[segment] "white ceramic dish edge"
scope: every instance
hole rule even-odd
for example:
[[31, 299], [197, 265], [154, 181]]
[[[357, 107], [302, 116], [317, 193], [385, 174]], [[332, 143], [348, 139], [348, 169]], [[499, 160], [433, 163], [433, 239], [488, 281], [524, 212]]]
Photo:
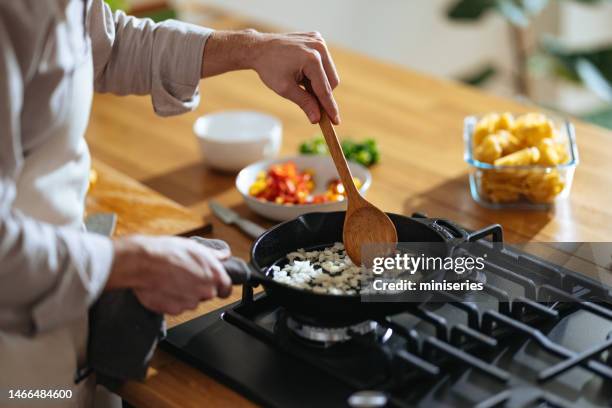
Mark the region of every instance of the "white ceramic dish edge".
[[282, 138], [282, 122], [277, 118], [262, 112], [242, 110], [230, 110], [211, 113], [200, 117], [194, 122], [193, 131], [199, 144], [204, 163], [213, 168], [224, 171], [236, 172], [248, 165], [259, 160], [276, 157], [280, 149]]

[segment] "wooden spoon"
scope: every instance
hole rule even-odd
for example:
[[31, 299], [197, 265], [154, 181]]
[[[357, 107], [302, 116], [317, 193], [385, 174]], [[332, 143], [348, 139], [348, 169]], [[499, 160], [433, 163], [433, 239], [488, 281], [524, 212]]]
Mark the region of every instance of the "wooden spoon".
[[[326, 112], [319, 102], [321, 117], [319, 124], [346, 193], [347, 207], [343, 228], [343, 239], [345, 250], [355, 265], [362, 265], [362, 255], [361, 250], [363, 245], [372, 244], [397, 244], [397, 232], [393, 223], [387, 215], [364, 198], [357, 189], [334, 128]], [[309, 82], [305, 81], [305, 89], [315, 96]]]

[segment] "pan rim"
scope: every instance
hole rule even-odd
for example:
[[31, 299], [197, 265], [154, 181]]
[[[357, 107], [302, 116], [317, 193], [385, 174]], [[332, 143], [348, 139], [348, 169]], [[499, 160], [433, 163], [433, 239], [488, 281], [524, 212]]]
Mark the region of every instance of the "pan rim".
[[[259, 272], [261, 284], [265, 286], [268, 285], [278, 286], [290, 291], [289, 293], [295, 293], [299, 295], [306, 295], [321, 299], [334, 299], [338, 301], [353, 301], [356, 299], [361, 299], [361, 294], [347, 295], [349, 294], [327, 294], [317, 293], [313, 291], [294, 287], [276, 281], [268, 276], [271, 267], [282, 259], [277, 260], [269, 266], [261, 267], [255, 260], [255, 251], [259, 244], [266, 236], [287, 224], [294, 222], [304, 217], [338, 214], [345, 214], [347, 211], [320, 212], [314, 212], [302, 214], [292, 219], [284, 221], [270, 228], [256, 239], [251, 246], [249, 263]], [[388, 216], [406, 218], [426, 225], [420, 221], [420, 218], [407, 216], [400, 214], [385, 212]], [[440, 237], [440, 242], [450, 242], [445, 238], [443, 234], [431, 227], [432, 232]]]

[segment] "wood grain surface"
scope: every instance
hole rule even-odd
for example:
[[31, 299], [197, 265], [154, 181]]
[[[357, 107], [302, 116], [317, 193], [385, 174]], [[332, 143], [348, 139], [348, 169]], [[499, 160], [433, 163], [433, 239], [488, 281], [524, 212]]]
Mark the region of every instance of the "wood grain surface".
[[[342, 81], [335, 93], [341, 111], [342, 123], [337, 129], [340, 136], [358, 138], [375, 137], [380, 145], [381, 163], [372, 169], [373, 183], [367, 198], [383, 210], [404, 214], [420, 211], [432, 216], [449, 218], [469, 228], [479, 228], [492, 223], [501, 223], [509, 241], [609, 241], [612, 236], [612, 132], [576, 121], [577, 136], [581, 159], [569, 200], [550, 211], [499, 211], [482, 208], [471, 199], [468, 187], [468, 167], [463, 161], [462, 122], [466, 115], [496, 111], [527, 112], [535, 108], [490, 95], [454, 82], [437, 79], [338, 48], [331, 48]], [[320, 132], [296, 106], [280, 98], [264, 87], [254, 72], [242, 71], [204, 80], [201, 84], [202, 104], [192, 113], [163, 119], [154, 114], [149, 97], [96, 95], [87, 137], [94, 156], [213, 223], [216, 228], [213, 236], [227, 240], [236, 255], [247, 257], [251, 241], [241, 233], [212, 218], [206, 200], [214, 199], [264, 226], [272, 225], [248, 211], [234, 185], [235, 175], [210, 171], [201, 164], [198, 146], [192, 132], [192, 124], [199, 115], [225, 109], [252, 109], [266, 112], [281, 118], [284, 128], [283, 154], [294, 154], [301, 142]], [[129, 383], [121, 394], [134, 405], [145, 407], [212, 406], [248, 404], [246, 400], [193, 369], [165, 354], [157, 353], [150, 378], [145, 383]], [[120, 208], [115, 203], [122, 196], [110, 193], [102, 199], [107, 207], [127, 211], [126, 215], [119, 215], [119, 233], [134, 232], [175, 233], [174, 224], [155, 221], [143, 224], [136, 202]], [[262, 27], [215, 9], [205, 24], [218, 28]], [[169, 320], [171, 326], [218, 307], [227, 301], [219, 300], [202, 304], [197, 310]], [[182, 216], [177, 216], [177, 224], [187, 225]]]
[[[98, 173], [98, 180], [90, 189], [87, 199], [87, 213], [110, 212], [117, 214], [117, 224], [115, 236], [137, 233], [157, 235], [175, 235], [198, 228], [204, 224], [202, 217], [116, 170], [99, 160], [94, 160], [92, 164]], [[191, 367], [158, 350], [155, 355], [145, 382], [131, 382], [124, 386], [120, 393], [122, 397], [136, 407], [188, 407], [217, 406], [250, 406], [250, 402]], [[229, 300], [216, 300], [199, 305], [198, 309], [175, 317], [167, 316], [167, 322], [170, 327], [222, 306]], [[237, 287], [230, 301], [238, 300], [240, 291]]]
[[118, 214], [115, 236], [119, 236], [136, 232], [157, 235], [165, 234], [175, 235], [198, 227], [205, 223], [202, 217], [116, 170], [102, 162], [94, 159], [92, 163], [93, 168], [98, 172], [98, 181], [92, 186], [87, 198], [87, 213], [92, 214], [98, 212], [112, 212]]

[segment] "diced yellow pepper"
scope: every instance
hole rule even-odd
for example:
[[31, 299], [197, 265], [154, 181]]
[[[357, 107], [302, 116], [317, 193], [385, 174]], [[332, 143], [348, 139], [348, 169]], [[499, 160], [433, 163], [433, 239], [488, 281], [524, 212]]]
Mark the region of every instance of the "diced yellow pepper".
[[249, 194], [253, 196], [255, 196], [264, 191], [267, 185], [265, 179], [256, 179], [256, 181], [250, 186], [249, 190]]
[[538, 149], [534, 147], [527, 147], [511, 154], [497, 159], [493, 162], [497, 166], [520, 166], [529, 165], [537, 163], [540, 157], [540, 154]]

